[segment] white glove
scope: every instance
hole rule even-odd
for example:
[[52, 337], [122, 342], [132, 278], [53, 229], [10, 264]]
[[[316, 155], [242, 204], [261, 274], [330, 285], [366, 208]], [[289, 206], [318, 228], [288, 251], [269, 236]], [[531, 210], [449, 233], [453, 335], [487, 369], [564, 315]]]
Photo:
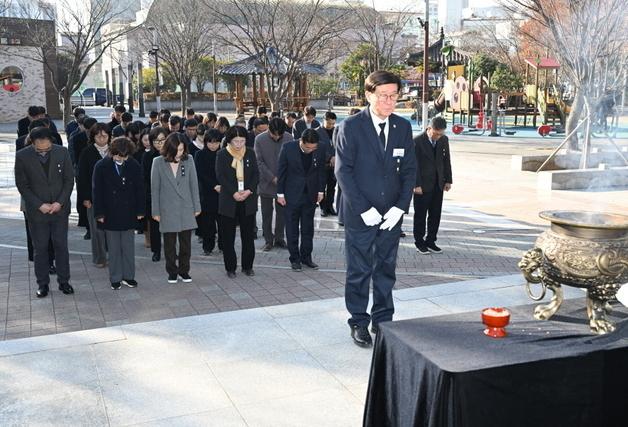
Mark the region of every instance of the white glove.
[[385, 230], [392, 230], [400, 220], [404, 214], [404, 211], [398, 208], [393, 206], [384, 216], [385, 221], [381, 224], [380, 229]]
[[361, 216], [364, 222], [367, 226], [372, 226], [380, 224], [382, 220], [382, 216], [381, 215], [377, 210], [376, 208], [372, 207], [369, 210], [361, 214]]

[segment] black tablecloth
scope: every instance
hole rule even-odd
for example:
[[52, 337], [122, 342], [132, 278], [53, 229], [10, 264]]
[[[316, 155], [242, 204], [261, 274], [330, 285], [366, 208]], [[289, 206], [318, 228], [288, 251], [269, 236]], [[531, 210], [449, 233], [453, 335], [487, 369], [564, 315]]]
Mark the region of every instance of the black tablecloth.
[[480, 312], [382, 323], [375, 344], [364, 417], [364, 426], [459, 426], [482, 427], [494, 426], [585, 427], [628, 426], [628, 309], [617, 307], [610, 319], [617, 321], [617, 330], [611, 334], [598, 336], [590, 333], [583, 301], [565, 301], [558, 314], [550, 321], [537, 321], [532, 318], [533, 306], [514, 307], [506, 339], [496, 339], [484, 336]]

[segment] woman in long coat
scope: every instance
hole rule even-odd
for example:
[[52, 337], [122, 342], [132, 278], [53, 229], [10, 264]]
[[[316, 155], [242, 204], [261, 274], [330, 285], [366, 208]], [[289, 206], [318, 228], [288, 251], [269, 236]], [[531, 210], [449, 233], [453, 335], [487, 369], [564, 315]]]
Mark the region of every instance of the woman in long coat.
[[[197, 175], [193, 159], [188, 154], [185, 136], [176, 131], [168, 136], [161, 151], [161, 156], [154, 159], [151, 174], [151, 181], [152, 217], [160, 223], [160, 230], [163, 235], [164, 245], [164, 253], [166, 260], [166, 270], [168, 274], [168, 283], [177, 283], [179, 277], [185, 284], [193, 281], [189, 274], [191, 251], [191, 231], [197, 228], [196, 217], [201, 213]], [[176, 244], [177, 238], [179, 243], [179, 254], [176, 253]]]
[[97, 226], [97, 222], [94, 215], [92, 191], [93, 185], [93, 174], [96, 163], [108, 155], [110, 146], [110, 135], [107, 123], [96, 123], [88, 130], [89, 144], [81, 153], [78, 166], [79, 171], [77, 183], [77, 193], [78, 203], [87, 208], [87, 216], [91, 238], [92, 261], [97, 267], [102, 268], [106, 267], [107, 258], [105, 238], [105, 232]]
[[161, 258], [161, 235], [159, 226], [159, 222], [155, 221], [152, 217], [151, 182], [151, 172], [154, 159], [160, 156], [161, 149], [169, 133], [165, 128], [159, 127], [151, 129], [148, 135], [150, 147], [149, 151], [144, 152], [142, 158], [142, 166], [144, 177], [144, 183], [146, 194], [146, 219], [148, 223], [148, 227], [150, 239], [150, 247], [152, 254], [152, 262], [158, 262]]
[[242, 244], [242, 270], [246, 276], [254, 276], [253, 265], [255, 254], [254, 242], [257, 205], [257, 190], [259, 179], [259, 174], [256, 157], [253, 149], [246, 147], [247, 130], [242, 127], [235, 126], [228, 129], [224, 138], [227, 147], [218, 152], [216, 160], [216, 173], [220, 188], [218, 214], [219, 212], [219, 233], [223, 248], [224, 264], [228, 277], [232, 278], [236, 277], [237, 258], [234, 246], [236, 225], [239, 224]]

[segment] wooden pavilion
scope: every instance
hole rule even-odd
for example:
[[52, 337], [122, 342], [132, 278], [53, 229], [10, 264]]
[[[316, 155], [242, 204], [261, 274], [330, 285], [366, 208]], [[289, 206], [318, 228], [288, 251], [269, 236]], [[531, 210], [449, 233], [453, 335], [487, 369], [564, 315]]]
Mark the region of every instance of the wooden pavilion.
[[[279, 53], [274, 47], [267, 47], [265, 55], [261, 53], [253, 55], [236, 62], [221, 67], [218, 74], [234, 76], [245, 76], [250, 79], [252, 90], [248, 96], [240, 79], [236, 80], [235, 95], [236, 113], [244, 113], [249, 107], [254, 109], [258, 106], [270, 106], [265, 86], [264, 75], [271, 70], [278, 70], [280, 74], [285, 74], [289, 63], [290, 59]], [[282, 107], [291, 111], [300, 111], [307, 105], [309, 100], [307, 86], [307, 74], [325, 74], [325, 67], [315, 64], [305, 63], [300, 65], [294, 79], [289, 84], [288, 97], [282, 100]]]

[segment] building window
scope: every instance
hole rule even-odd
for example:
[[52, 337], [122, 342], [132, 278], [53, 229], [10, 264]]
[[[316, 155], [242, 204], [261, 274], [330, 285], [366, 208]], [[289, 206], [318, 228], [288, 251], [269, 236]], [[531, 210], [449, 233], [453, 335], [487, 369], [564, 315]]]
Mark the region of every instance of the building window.
[[13, 94], [19, 92], [23, 85], [23, 74], [21, 69], [15, 66], [7, 66], [0, 71], [0, 81], [3, 90]]

